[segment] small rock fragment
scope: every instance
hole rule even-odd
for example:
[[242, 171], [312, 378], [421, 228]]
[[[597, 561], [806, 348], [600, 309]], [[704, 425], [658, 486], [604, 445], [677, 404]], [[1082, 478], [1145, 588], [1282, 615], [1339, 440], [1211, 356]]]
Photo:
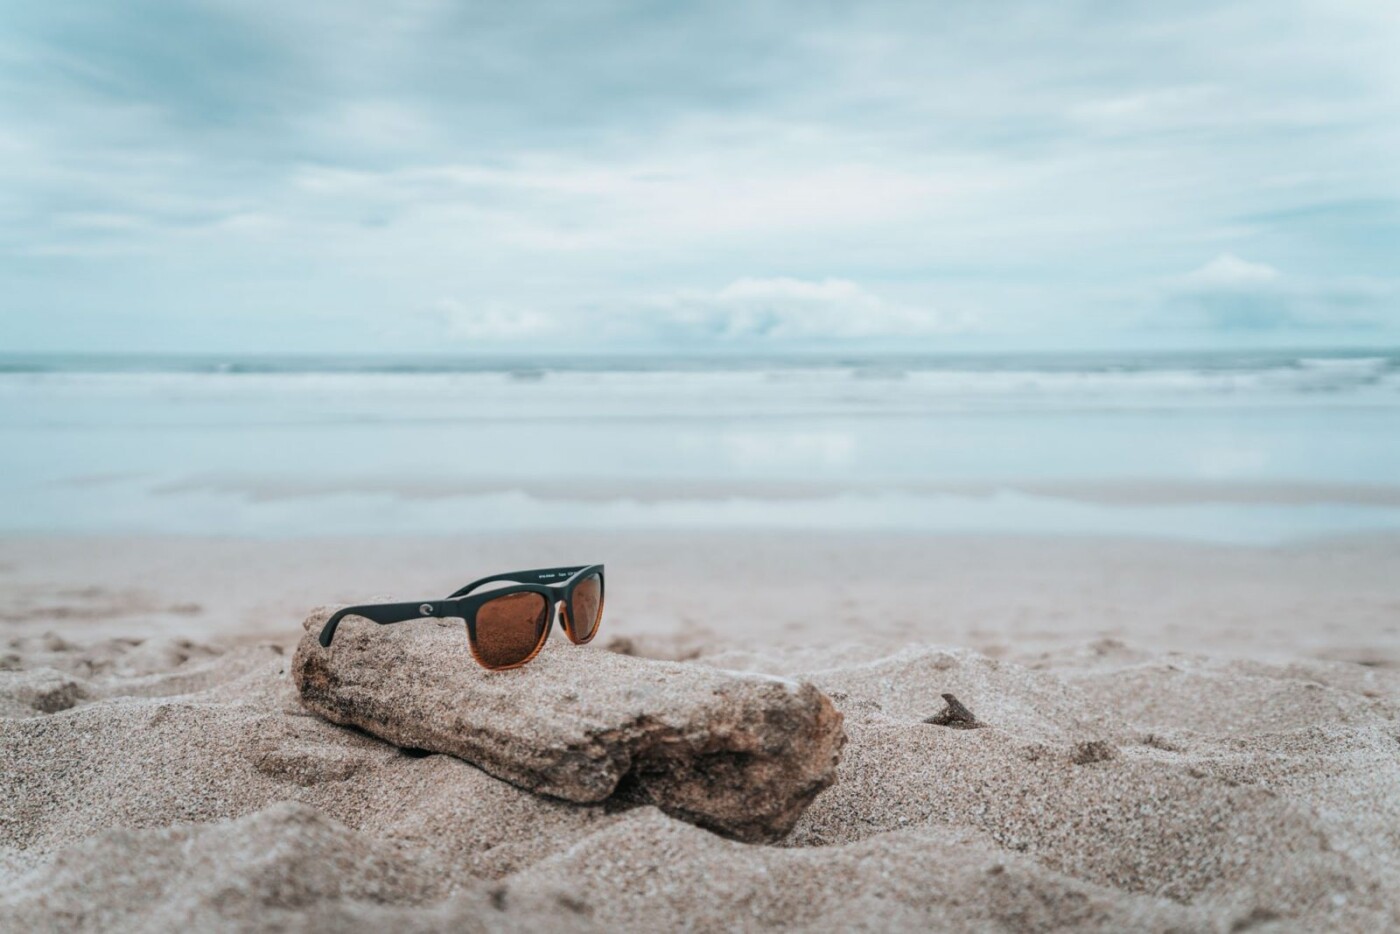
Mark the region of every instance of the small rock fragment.
[[946, 705], [944, 709], [936, 714], [927, 718], [921, 722], [960, 729], [974, 729], [984, 726], [971, 711], [967, 708], [951, 693], [943, 693], [942, 697]]
[[1073, 763], [1077, 765], [1084, 765], [1107, 761], [1116, 758], [1118, 754], [1116, 747], [1104, 740], [1094, 740], [1076, 744], [1072, 758]]

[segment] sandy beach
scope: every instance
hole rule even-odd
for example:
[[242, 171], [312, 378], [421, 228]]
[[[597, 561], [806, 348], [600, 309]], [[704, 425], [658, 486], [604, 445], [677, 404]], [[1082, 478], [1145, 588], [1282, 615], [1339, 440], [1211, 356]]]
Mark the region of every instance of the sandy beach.
[[1400, 933], [1400, 71], [1400, 20], [1394, 0], [1198, 3], [552, 3], [12, 2], [0, 40], [0, 934], [290, 934], [918, 932]]
[[[665, 533], [457, 538], [249, 539], [10, 537], [0, 543], [3, 819], [0, 823], [0, 926], [17, 930], [594, 930], [921, 929], [1386, 930], [1400, 919], [1400, 540], [1362, 536], [1267, 548], [1071, 537]], [[556, 638], [534, 664], [545, 678], [562, 653], [606, 651], [786, 677], [817, 686], [843, 715], [846, 740], [836, 777], [778, 844], [741, 844], [633, 801], [582, 805], [528, 792], [448, 755], [424, 755], [318, 719], [301, 706], [288, 670], [304, 616], [319, 604], [437, 596], [488, 570], [561, 561], [607, 561], [610, 588], [603, 635], [583, 649]], [[945, 692], [967, 705], [984, 728], [961, 730], [922, 722], [942, 709]]]

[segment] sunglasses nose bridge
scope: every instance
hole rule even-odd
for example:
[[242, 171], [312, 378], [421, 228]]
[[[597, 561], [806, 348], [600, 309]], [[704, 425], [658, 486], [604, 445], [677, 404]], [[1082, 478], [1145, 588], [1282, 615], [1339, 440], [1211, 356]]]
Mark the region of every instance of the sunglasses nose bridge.
[[566, 602], [562, 599], [556, 601], [554, 606], [559, 624], [568, 635], [571, 629], [568, 614]]

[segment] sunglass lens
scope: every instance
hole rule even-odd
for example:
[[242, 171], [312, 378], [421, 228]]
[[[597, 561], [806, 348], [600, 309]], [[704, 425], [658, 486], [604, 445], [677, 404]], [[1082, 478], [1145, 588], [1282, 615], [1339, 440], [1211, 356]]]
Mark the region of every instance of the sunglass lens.
[[511, 667], [529, 660], [541, 645], [545, 635], [548, 616], [548, 601], [538, 593], [521, 592], [502, 596], [483, 604], [477, 611], [475, 623], [476, 637], [476, 654], [483, 664], [491, 668]]
[[601, 577], [595, 573], [587, 576], [574, 587], [570, 601], [570, 619], [574, 632], [574, 638], [578, 641], [586, 641], [592, 637], [599, 623], [603, 605], [603, 587]]

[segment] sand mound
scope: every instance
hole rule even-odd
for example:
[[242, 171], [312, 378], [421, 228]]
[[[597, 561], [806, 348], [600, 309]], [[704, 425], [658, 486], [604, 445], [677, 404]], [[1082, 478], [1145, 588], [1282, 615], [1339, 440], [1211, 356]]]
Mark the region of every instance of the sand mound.
[[[1296, 929], [1378, 930], [1400, 922], [1400, 703], [1394, 674], [1336, 662], [1275, 666], [1149, 654], [1111, 643], [1014, 663], [963, 651], [914, 646], [888, 656], [868, 648], [716, 653], [693, 662], [805, 678], [830, 694], [845, 716], [849, 737], [836, 784], [819, 796], [781, 846], [739, 845], [646, 808], [572, 804], [530, 794], [450, 757], [403, 750], [305, 714], [291, 687], [286, 656], [269, 646], [220, 651], [190, 644], [111, 641], [83, 647], [38, 639], [9, 645], [0, 680], [0, 928], [114, 930], [253, 929], [275, 924], [296, 929], [749, 929], [785, 925], [801, 929], [1232, 929], [1273, 923]], [[981, 729], [954, 729], [922, 722], [942, 707], [949, 692], [977, 714]]]
[[204, 825], [183, 825], [155, 831], [108, 830], [70, 849], [41, 870], [17, 880], [3, 918], [12, 929], [139, 930], [237, 930], [298, 929], [321, 930], [527, 930], [577, 926], [575, 914], [556, 899], [539, 899], [508, 914], [500, 910], [501, 893], [484, 885], [446, 899], [442, 871], [403, 848], [351, 830], [306, 805], [282, 803], [237, 820]]

